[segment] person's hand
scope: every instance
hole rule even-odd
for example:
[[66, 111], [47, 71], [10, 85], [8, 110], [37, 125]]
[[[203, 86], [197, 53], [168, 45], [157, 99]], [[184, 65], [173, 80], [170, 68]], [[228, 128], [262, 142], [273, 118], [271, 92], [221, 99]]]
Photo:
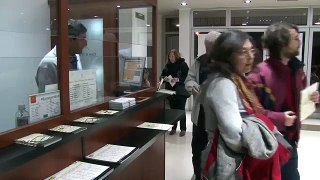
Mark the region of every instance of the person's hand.
[[198, 86], [193, 86], [192, 89], [192, 94], [194, 95], [198, 95], [200, 92], [200, 87]]
[[164, 76], [164, 81], [167, 82], [169, 82], [169, 78], [166, 76], [165, 78]]
[[294, 123], [297, 117], [294, 112], [290, 111], [286, 111], [285, 113], [284, 111], [285, 116], [284, 125], [287, 126], [292, 126]]
[[179, 82], [179, 78], [172, 78], [171, 82], [174, 83]]
[[310, 96], [310, 100], [314, 102], [315, 103], [319, 103], [319, 93], [320, 92], [317, 91], [313, 92]]

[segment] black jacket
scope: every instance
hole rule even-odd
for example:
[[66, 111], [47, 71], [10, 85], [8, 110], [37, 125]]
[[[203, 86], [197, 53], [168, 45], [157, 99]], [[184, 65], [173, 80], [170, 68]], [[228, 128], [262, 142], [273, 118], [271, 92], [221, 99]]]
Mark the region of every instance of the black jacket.
[[170, 83], [166, 82], [165, 83], [165, 88], [171, 90], [176, 90], [177, 86], [182, 85], [184, 86], [184, 82], [188, 74], [189, 68], [187, 64], [186, 65], [185, 60], [184, 58], [180, 58], [174, 63], [168, 62], [162, 72], [161, 77], [169, 76], [170, 75], [174, 78], [179, 78], [179, 82], [178, 82], [173, 86], [175, 87], [171, 87]]

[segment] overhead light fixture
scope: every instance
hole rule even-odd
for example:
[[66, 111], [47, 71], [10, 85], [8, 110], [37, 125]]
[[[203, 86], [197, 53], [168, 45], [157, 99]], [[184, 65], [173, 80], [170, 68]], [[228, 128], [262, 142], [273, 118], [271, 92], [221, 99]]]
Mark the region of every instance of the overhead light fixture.
[[120, 8], [122, 6], [118, 5], [117, 4], [117, 8]]
[[181, 6], [187, 6], [188, 5], [187, 2], [181, 2]]
[[150, 24], [146, 24], [147, 28], [148, 27], [152, 26]]
[[251, 0], [244, 0], [244, 3], [248, 4], [251, 3]]
[[313, 24], [317, 25], [320, 25], [320, 21], [316, 22]]
[[176, 27], [180, 27], [180, 24], [176, 24]]
[[94, 16], [94, 18], [100, 17], [98, 16]]

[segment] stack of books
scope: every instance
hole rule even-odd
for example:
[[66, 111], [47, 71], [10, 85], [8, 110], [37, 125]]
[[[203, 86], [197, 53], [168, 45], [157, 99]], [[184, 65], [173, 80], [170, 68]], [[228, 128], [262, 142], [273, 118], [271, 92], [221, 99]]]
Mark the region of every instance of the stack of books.
[[110, 109], [119, 110], [123, 110], [130, 107], [130, 106], [134, 106], [136, 103], [135, 98], [122, 97], [120, 98], [109, 101], [109, 107]]
[[50, 136], [45, 134], [35, 133], [15, 140], [16, 145], [17, 144], [20, 144], [29, 146], [38, 147], [46, 147], [59, 141], [63, 139], [62, 138], [57, 136]]

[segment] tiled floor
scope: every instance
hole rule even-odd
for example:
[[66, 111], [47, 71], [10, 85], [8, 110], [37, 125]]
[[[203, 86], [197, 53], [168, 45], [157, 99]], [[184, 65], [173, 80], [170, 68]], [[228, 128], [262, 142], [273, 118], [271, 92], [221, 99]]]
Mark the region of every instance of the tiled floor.
[[[166, 137], [166, 180], [190, 180], [193, 174], [193, 171], [191, 159], [192, 155], [191, 150], [192, 126], [190, 119], [190, 112], [187, 112], [187, 132], [185, 137], [179, 137], [178, 133], [181, 131], [177, 131], [177, 134], [172, 136], [168, 135]], [[307, 131], [303, 130], [301, 134], [301, 138], [298, 149], [299, 155], [299, 169], [301, 177], [301, 180], [311, 180], [320, 179], [320, 172], [319, 168], [320, 156], [320, 132], [314, 131]]]

